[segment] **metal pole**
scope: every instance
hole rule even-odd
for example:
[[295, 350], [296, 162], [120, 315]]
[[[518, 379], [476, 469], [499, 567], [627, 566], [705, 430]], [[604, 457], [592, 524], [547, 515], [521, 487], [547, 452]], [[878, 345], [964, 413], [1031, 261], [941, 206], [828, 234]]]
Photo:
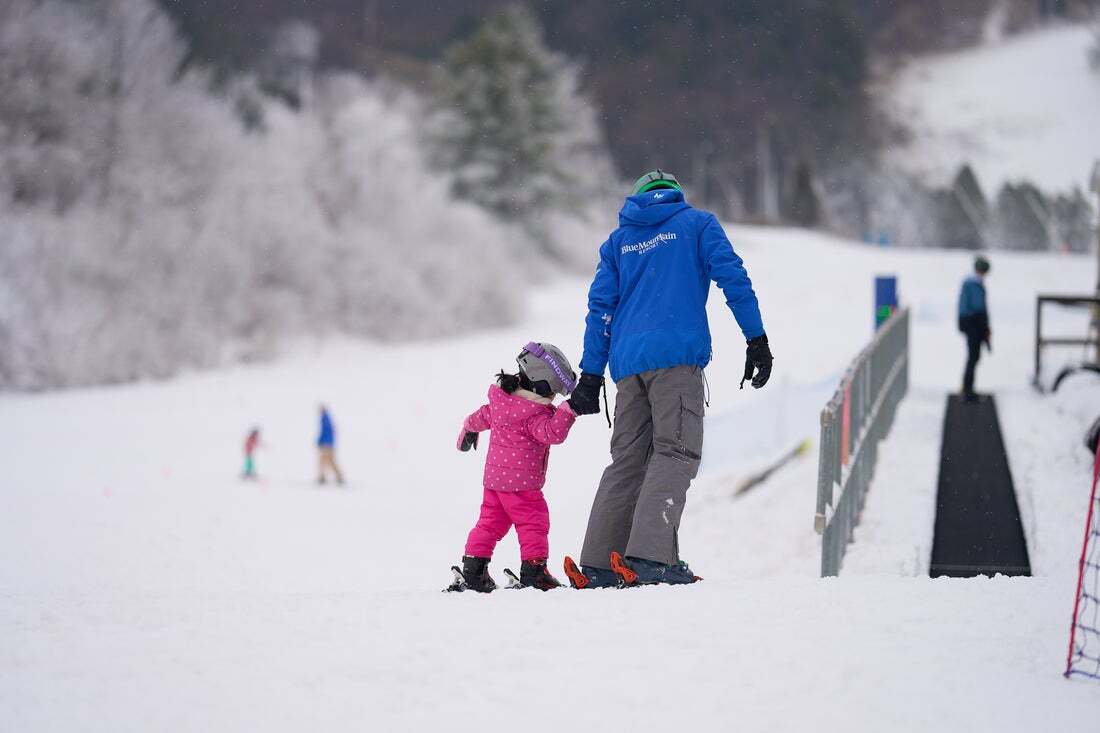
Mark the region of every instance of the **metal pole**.
[[1036, 304], [1035, 325], [1035, 367], [1033, 381], [1033, 385], [1037, 390], [1041, 391], [1041, 324], [1042, 304], [1043, 300], [1041, 296], [1037, 296]]
[[[1098, 261], [1097, 284], [1096, 292], [1100, 296], [1100, 160], [1097, 160], [1094, 164], [1090, 183], [1090, 187], [1093, 193], [1096, 194], [1098, 207], [1097, 230], [1097, 253]], [[1093, 307], [1092, 331], [1098, 335], [1097, 341], [1096, 363], [1100, 363], [1100, 308]]]

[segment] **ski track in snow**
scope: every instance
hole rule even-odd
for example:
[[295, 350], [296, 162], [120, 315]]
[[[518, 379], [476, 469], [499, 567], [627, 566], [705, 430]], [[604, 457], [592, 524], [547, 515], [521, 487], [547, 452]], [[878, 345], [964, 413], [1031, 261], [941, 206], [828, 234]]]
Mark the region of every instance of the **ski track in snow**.
[[[277, 363], [183, 376], [173, 381], [35, 395], [0, 395], [0, 491], [0, 730], [142, 731], [355, 729], [412, 730], [562, 729], [645, 730], [1068, 730], [1095, 716], [1100, 689], [1061, 679], [1090, 464], [1079, 437], [1100, 406], [1091, 376], [1076, 377], [1055, 397], [1039, 397], [1028, 387], [1035, 292], [1090, 290], [1092, 258], [996, 254], [989, 284], [995, 352], [979, 366], [979, 389], [996, 391], [1036, 577], [959, 580], [926, 578], [944, 394], [957, 387], [966, 348], [953, 323], [957, 288], [970, 263], [966, 253], [874, 249], [799, 230], [729, 228], [754, 280], [777, 361], [772, 383], [762, 391], [737, 390], [744, 343], [718, 292], [709, 305], [715, 338], [704, 464], [685, 509], [680, 550], [705, 581], [692, 587], [546, 593], [442, 594], [479, 507], [483, 450], [463, 455], [452, 449], [461, 418], [481, 403], [491, 378], [529, 340], [549, 340], [578, 358], [587, 282], [564, 281], [536, 292], [529, 321], [518, 327], [440, 342], [387, 346], [344, 341], [298, 347]], [[898, 273], [903, 300], [913, 308], [911, 390], [880, 453], [880, 466], [841, 578], [818, 580], [819, 542], [812, 529], [816, 480], [818, 414], [845, 366], [871, 335], [873, 274]], [[608, 456], [609, 430], [601, 417], [580, 419], [567, 443], [552, 450], [548, 485], [553, 569], [560, 579], [561, 556], [578, 553], [594, 488]], [[312, 484], [317, 402], [331, 407], [348, 488]], [[738, 481], [808, 436], [815, 448], [741, 498], [731, 498]], [[254, 423], [264, 428], [257, 483], [237, 481], [244, 432]], [[496, 579], [519, 559], [512, 533], [490, 567]], [[1051, 312], [1050, 327], [1082, 333], [1083, 314]]]

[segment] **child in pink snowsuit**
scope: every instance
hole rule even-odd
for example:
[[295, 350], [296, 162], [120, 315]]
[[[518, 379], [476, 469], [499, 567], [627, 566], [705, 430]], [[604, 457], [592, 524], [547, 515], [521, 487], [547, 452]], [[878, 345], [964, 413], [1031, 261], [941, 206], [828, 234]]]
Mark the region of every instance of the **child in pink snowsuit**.
[[551, 344], [528, 343], [517, 360], [521, 368], [516, 375], [500, 374], [496, 384], [489, 387], [488, 402], [466, 417], [458, 438], [458, 450], [476, 449], [480, 431], [491, 430], [483, 477], [483, 500], [478, 521], [468, 536], [461, 574], [460, 590], [468, 589], [489, 592], [497, 587], [488, 574], [487, 567], [497, 543], [515, 526], [521, 549], [521, 584], [547, 590], [561, 584], [545, 569], [548, 555], [549, 510], [542, 491], [545, 482], [550, 446], [565, 441], [577, 416], [568, 402], [559, 407], [553, 405], [554, 393], [565, 395], [572, 391], [576, 377], [563, 354]]

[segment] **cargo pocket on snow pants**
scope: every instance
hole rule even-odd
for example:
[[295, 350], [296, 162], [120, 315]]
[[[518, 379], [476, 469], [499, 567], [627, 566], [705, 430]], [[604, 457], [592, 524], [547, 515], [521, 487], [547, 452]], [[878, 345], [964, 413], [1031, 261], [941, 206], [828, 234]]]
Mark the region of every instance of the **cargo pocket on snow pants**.
[[678, 438], [680, 450], [686, 458], [692, 461], [697, 465], [700, 459], [703, 439], [703, 426], [704, 406], [701, 398], [697, 400], [681, 395], [680, 424]]

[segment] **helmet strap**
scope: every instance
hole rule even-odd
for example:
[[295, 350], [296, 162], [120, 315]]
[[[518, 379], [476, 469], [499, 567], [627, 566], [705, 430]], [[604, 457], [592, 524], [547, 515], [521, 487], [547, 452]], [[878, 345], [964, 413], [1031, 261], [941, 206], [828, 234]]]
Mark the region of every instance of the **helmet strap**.
[[549, 398], [553, 396], [554, 392], [546, 380], [540, 380], [534, 383], [521, 369], [519, 373], [519, 383], [521, 388], [539, 395], [545, 398]]

